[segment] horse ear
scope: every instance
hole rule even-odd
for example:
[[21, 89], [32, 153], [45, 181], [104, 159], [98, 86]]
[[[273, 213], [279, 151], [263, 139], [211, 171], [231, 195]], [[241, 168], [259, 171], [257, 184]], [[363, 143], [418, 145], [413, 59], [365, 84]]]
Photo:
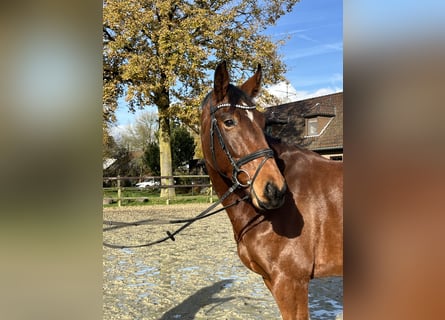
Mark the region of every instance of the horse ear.
[[222, 61], [217, 67], [215, 71], [214, 80], [214, 94], [216, 98], [216, 101], [221, 101], [226, 96], [228, 89], [230, 81], [229, 75], [227, 69], [226, 62]]
[[262, 73], [262, 69], [261, 64], [258, 64], [258, 67], [256, 73], [243, 84], [240, 88], [247, 94], [251, 97], [255, 97], [259, 93], [261, 85]]

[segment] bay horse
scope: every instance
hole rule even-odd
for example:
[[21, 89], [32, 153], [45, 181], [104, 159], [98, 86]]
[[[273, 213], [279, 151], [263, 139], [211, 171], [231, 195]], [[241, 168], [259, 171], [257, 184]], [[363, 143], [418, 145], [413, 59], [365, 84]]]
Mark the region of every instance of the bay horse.
[[311, 278], [326, 276], [342, 276], [343, 270], [343, 163], [326, 159], [314, 152], [266, 138], [264, 115], [256, 109], [253, 100], [260, 90], [262, 73], [260, 64], [254, 75], [239, 87], [231, 85], [226, 63], [222, 61], [215, 70], [213, 90], [207, 95], [201, 106], [201, 142], [207, 169], [213, 185], [224, 206], [229, 206], [226, 211], [232, 224], [238, 255], [245, 266], [260, 275], [276, 301], [283, 320], [305, 320], [309, 319], [308, 298], [308, 285]]

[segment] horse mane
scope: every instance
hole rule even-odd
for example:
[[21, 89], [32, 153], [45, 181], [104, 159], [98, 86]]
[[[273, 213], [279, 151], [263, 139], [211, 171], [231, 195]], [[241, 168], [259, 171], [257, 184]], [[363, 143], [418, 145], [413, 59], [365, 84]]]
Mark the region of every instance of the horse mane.
[[303, 146], [296, 143], [293, 143], [291, 144], [279, 137], [270, 135], [269, 133], [265, 132], [265, 135], [267, 143], [271, 146], [280, 146], [284, 148], [293, 148], [301, 150], [309, 150]]
[[280, 144], [284, 143], [281, 138], [277, 137], [271, 135], [266, 132], [265, 131], [266, 142], [267, 140], [268, 144]]

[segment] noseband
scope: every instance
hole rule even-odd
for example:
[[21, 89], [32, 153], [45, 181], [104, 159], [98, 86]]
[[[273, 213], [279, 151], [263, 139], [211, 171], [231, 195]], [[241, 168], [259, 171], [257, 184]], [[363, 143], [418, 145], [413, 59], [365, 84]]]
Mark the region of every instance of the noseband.
[[[219, 144], [229, 160], [233, 169], [232, 170], [232, 181], [234, 185], [246, 188], [247, 187], [253, 184], [259, 172], [267, 160], [273, 157], [273, 151], [269, 148], [256, 151], [236, 161], [234, 159], [230, 153], [225, 143], [221, 132], [217, 124], [215, 113], [220, 109], [226, 107], [233, 107], [246, 110], [256, 109], [256, 106], [246, 106], [237, 104], [233, 105], [229, 103], [223, 103], [216, 106], [211, 106], [210, 109], [211, 118], [210, 137], [210, 146], [214, 167], [223, 176], [229, 179], [229, 177], [220, 170], [217, 164], [214, 143], [214, 139], [215, 131], [218, 138]], [[259, 165], [253, 177], [251, 177], [246, 170], [240, 168], [245, 164], [253, 160], [262, 157], [264, 157], [263, 161]], [[247, 175], [248, 179], [247, 183], [241, 183], [238, 178], [241, 173]]]

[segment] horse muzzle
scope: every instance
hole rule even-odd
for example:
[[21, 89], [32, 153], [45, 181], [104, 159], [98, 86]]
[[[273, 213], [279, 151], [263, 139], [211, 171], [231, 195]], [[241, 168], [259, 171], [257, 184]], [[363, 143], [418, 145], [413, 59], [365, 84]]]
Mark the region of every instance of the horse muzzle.
[[264, 188], [263, 195], [260, 199], [256, 194], [252, 199], [254, 205], [260, 209], [265, 210], [270, 210], [280, 208], [284, 204], [285, 200], [285, 196], [287, 189], [287, 185], [284, 183], [282, 187], [280, 188], [275, 184], [271, 182], [267, 182]]

